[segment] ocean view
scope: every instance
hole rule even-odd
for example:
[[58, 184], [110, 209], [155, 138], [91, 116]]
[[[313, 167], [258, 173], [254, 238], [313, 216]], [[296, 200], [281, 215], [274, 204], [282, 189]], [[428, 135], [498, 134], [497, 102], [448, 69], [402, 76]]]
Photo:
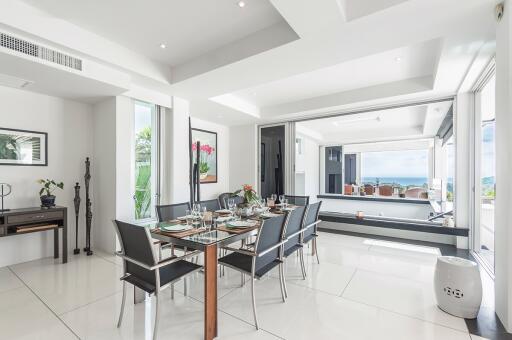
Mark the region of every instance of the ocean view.
[[363, 177], [362, 179], [363, 183], [373, 183], [373, 184], [377, 183], [377, 178], [380, 184], [398, 184], [402, 186], [416, 186], [421, 187], [425, 184], [428, 183], [428, 179], [425, 177], [369, 177]]

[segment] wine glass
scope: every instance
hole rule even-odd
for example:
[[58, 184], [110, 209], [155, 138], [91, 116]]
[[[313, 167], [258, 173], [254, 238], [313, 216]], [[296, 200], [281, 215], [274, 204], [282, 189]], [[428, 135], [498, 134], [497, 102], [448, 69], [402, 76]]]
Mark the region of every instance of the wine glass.
[[193, 206], [193, 214], [197, 216], [199, 216], [199, 214], [201, 206], [199, 203], [194, 203]]
[[229, 198], [231, 199], [228, 199], [228, 208], [230, 211], [232, 216], [233, 214], [234, 216], [234, 211], [236, 206], [235, 201], [233, 198]]
[[187, 209], [186, 212], [186, 220], [187, 226], [190, 226], [193, 222], [193, 215], [191, 210]]
[[282, 204], [283, 204], [285, 199], [285, 195], [280, 195], [279, 198], [279, 203]]
[[282, 206], [285, 210], [287, 208], [288, 204], [288, 199], [285, 198], [285, 200], [284, 198], [282, 202]]
[[271, 194], [270, 198], [271, 198], [275, 203], [277, 199], [277, 195], [275, 194]]

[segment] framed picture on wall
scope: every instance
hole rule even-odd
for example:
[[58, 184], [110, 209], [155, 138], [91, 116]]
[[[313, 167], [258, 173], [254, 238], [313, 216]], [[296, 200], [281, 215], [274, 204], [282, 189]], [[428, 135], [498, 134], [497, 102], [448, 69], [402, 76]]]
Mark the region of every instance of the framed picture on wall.
[[192, 143], [193, 159], [197, 160], [197, 142], [200, 141], [199, 167], [200, 183], [217, 183], [218, 179], [217, 152], [217, 133], [215, 132], [192, 128]]
[[48, 166], [48, 134], [44, 132], [31, 131], [5, 128], [0, 128], [0, 165], [11, 165], [34, 166]]

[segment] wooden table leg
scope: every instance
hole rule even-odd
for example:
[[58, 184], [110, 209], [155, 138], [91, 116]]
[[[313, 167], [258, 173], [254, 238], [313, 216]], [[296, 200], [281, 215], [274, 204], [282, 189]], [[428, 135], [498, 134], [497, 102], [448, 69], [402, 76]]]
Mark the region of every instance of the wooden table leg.
[[205, 266], [204, 285], [204, 309], [205, 313], [204, 318], [204, 340], [213, 340], [217, 335], [217, 284], [217, 245], [210, 245], [205, 248], [204, 255]]

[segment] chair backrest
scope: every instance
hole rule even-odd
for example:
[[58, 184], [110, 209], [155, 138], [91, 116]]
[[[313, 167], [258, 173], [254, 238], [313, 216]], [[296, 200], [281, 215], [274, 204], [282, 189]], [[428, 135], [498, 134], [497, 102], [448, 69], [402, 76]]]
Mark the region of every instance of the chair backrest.
[[228, 208], [227, 204], [227, 200], [231, 195], [232, 197], [232, 193], [223, 193], [218, 196], [219, 203], [221, 207], [221, 209], [226, 209]]
[[207, 200], [196, 202], [199, 203], [201, 206], [201, 208], [205, 206], [208, 211], [215, 211], [220, 209], [219, 199], [213, 199], [211, 200]]
[[[115, 220], [114, 224], [124, 255], [149, 266], [152, 266], [156, 264], [156, 259], [153, 250], [152, 242], [149, 233], [145, 227], [135, 225]], [[129, 261], [124, 260], [126, 272], [153, 285], [155, 282], [155, 273]]]
[[[308, 206], [305, 218], [304, 227], [306, 227], [317, 221], [322, 201], [312, 204], [308, 205]], [[303, 235], [305, 237], [306, 237], [316, 232], [317, 226], [313, 227], [315, 228], [310, 228], [305, 231]]]
[[186, 215], [186, 211], [191, 209], [189, 201], [184, 203], [173, 204], [167, 205], [160, 205], [156, 206], [157, 214], [158, 218], [160, 222], [165, 221], [173, 220]]
[[411, 188], [406, 190], [405, 193], [404, 192], [406, 198], [422, 198], [426, 197], [424, 195], [426, 192], [427, 191], [423, 188], [415, 187], [417, 188]]
[[[284, 214], [263, 221], [258, 233], [255, 248], [257, 254], [258, 254], [278, 244], [282, 241], [285, 224], [288, 214]], [[256, 257], [256, 262], [255, 269], [258, 270], [263, 267], [272, 262], [279, 257], [279, 246], [261, 257]]]
[[379, 186], [379, 195], [382, 196], [392, 196], [393, 194], [393, 187], [390, 185], [383, 185]]
[[369, 184], [365, 184], [364, 186], [364, 190], [366, 195], [373, 195], [375, 193], [375, 189], [373, 185]]
[[[299, 232], [303, 227], [304, 219], [307, 206], [300, 206], [290, 212], [290, 215], [287, 222], [285, 236], [286, 238], [295, 233]], [[284, 248], [285, 250], [292, 247], [300, 242], [300, 234], [294, 236], [289, 240], [285, 243]]]
[[301, 196], [285, 195], [285, 198], [288, 199], [288, 203], [300, 206], [307, 206], [309, 203], [309, 196]]

